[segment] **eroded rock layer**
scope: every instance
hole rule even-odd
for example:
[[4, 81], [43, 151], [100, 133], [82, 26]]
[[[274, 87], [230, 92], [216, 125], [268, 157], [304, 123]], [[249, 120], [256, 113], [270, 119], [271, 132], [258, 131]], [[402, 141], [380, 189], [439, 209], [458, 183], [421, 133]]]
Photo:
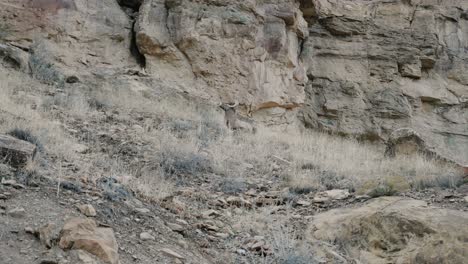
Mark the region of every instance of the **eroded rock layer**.
[[369, 1], [335, 1], [334, 0], [301, 1], [307, 7], [310, 35], [304, 43], [301, 58], [305, 63], [309, 80], [306, 87], [306, 101], [301, 117], [307, 126], [372, 139], [385, 140], [392, 131], [402, 128], [410, 128], [421, 134], [424, 141], [442, 155], [462, 163], [468, 163], [468, 88], [466, 68], [468, 64], [468, 22], [467, 17], [468, 1], [439, 1], [423, 0], [402, 1], [398, 0], [390, 1], [373, 0]]
[[136, 29], [137, 42], [140, 52], [145, 55], [149, 72], [161, 78], [170, 79], [182, 84], [192, 93], [228, 102], [239, 101], [249, 112], [274, 107], [284, 109], [281, 113], [301, 105], [305, 99], [303, 85], [306, 80], [304, 67], [299, 58], [300, 42], [308, 36], [307, 24], [296, 1], [172, 1], [146, 0], [141, 7]]
[[[468, 2], [460, 0], [437, 1], [433, 0], [245, 0], [238, 1], [202, 0], [24, 0], [20, 1], [6, 0], [0, 3], [0, 54], [3, 63], [28, 73], [42, 81], [52, 83], [80, 83], [90, 89], [95, 85], [110, 85], [139, 91], [146, 90], [168, 89], [206, 99], [214, 105], [221, 101], [225, 103], [239, 102], [240, 112], [268, 125], [289, 125], [300, 119], [307, 127], [384, 142], [394, 130], [405, 128], [414, 130], [431, 150], [460, 164], [468, 164]], [[138, 79], [134, 75], [146, 77]]]

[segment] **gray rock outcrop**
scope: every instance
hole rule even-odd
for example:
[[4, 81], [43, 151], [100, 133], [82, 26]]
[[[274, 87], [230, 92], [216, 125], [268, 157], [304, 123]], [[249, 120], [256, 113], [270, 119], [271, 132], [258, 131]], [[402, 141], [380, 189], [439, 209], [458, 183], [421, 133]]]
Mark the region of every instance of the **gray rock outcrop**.
[[425, 202], [406, 198], [394, 197], [382, 197], [374, 200], [360, 207], [344, 209], [336, 209], [316, 215], [311, 222], [308, 231], [308, 236], [311, 241], [321, 240], [326, 241], [332, 241], [345, 247], [350, 259], [357, 260], [361, 263], [464, 263], [468, 255], [466, 238], [468, 237], [468, 214], [465, 212], [428, 206]]
[[468, 163], [468, 89], [465, 70], [468, 64], [468, 21], [466, 16], [468, 1], [440, 1], [422, 0], [402, 1], [398, 0], [388, 1], [375, 0], [369, 1], [335, 1], [315, 0], [313, 1], [301, 1], [308, 11], [304, 11], [308, 16], [310, 35], [302, 46], [301, 57], [306, 66], [309, 79], [306, 88], [306, 97], [301, 116], [305, 123], [309, 127], [375, 140], [386, 140], [395, 129], [410, 128], [420, 135], [421, 139], [433, 147], [435, 151], [461, 164]]
[[32, 160], [36, 153], [36, 146], [28, 142], [21, 140], [15, 138], [10, 136], [0, 134], [0, 163], [4, 163], [9, 164], [14, 167], [22, 167], [26, 165], [28, 161]]

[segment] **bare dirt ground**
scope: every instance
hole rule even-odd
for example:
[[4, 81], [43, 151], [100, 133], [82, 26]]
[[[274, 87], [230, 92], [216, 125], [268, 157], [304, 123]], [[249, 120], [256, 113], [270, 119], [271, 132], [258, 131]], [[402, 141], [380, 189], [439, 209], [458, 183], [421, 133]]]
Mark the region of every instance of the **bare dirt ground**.
[[[74, 217], [84, 217], [76, 207], [81, 204], [92, 204], [97, 212], [96, 220], [100, 225], [113, 227], [118, 242], [121, 263], [179, 263], [162, 253], [162, 249], [171, 249], [184, 257], [184, 263], [222, 263], [225, 258], [231, 263], [253, 263], [262, 259], [257, 252], [245, 250], [247, 237], [239, 230], [250, 229], [253, 233], [261, 231], [255, 229], [260, 222], [252, 221], [250, 227], [238, 227], [234, 221], [236, 215], [246, 215], [244, 211], [251, 210], [269, 212], [273, 218], [279, 216], [285, 221], [289, 223], [291, 234], [307, 226], [307, 221], [317, 213], [327, 211], [333, 208], [358, 207], [367, 202], [369, 198], [351, 196], [343, 200], [313, 204], [311, 195], [298, 195], [295, 202], [284, 203], [279, 200], [276, 192], [261, 191], [254, 189], [234, 197], [242, 197], [247, 203], [243, 206], [219, 202], [234, 196], [216, 194], [200, 186], [196, 188], [187, 188], [167, 201], [157, 205], [126, 196], [125, 201], [110, 201], [102, 197], [101, 193], [84, 188], [81, 193], [70, 190], [62, 190], [57, 196], [57, 187], [49, 183], [37, 182], [37, 187], [16, 188], [4, 185], [0, 185], [0, 194], [6, 197], [0, 201], [1, 242], [0, 247], [1, 263], [70, 263], [71, 255], [56, 247], [48, 248], [27, 230], [41, 227], [51, 223], [56, 226], [55, 233], [62, 226], [65, 220]], [[421, 199], [440, 207], [468, 211], [468, 207], [462, 198], [468, 194], [466, 185], [455, 191], [448, 192], [433, 190], [405, 193], [404, 196]], [[16, 208], [24, 208], [24, 215], [14, 218], [6, 212]], [[144, 232], [150, 233], [155, 239], [144, 241], [138, 236]], [[260, 204], [269, 200], [272, 204]]]

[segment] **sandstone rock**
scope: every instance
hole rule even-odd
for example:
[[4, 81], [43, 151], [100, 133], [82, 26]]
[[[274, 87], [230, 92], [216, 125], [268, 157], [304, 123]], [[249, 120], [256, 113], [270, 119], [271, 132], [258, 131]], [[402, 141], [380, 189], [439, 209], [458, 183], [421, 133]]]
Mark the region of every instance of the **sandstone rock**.
[[[85, 4], [80, 1], [31, 1], [21, 7], [21, 16], [17, 16], [17, 1], [6, 0], [0, 12], [11, 33], [5, 39], [6, 44], [0, 48], [14, 65], [26, 65], [34, 77], [43, 81], [66, 84], [68, 79], [80, 72], [79, 79], [91, 82], [112, 80], [113, 84], [133, 88], [150, 88], [136, 80], [123, 80], [120, 74], [122, 68], [141, 68], [134, 52], [145, 57], [148, 74], [138, 74], [147, 70], [137, 70], [134, 76], [145, 75], [148, 82], [163, 80], [171, 89], [218, 101], [239, 101], [242, 107], [241, 112], [269, 125], [289, 125], [294, 123], [297, 109], [301, 108], [300, 118], [309, 128], [316, 128], [384, 142], [395, 129], [410, 127], [439, 153], [462, 164], [468, 163], [468, 154], [464, 147], [468, 144], [466, 110], [468, 77], [466, 62], [468, 55], [466, 12], [466, 1], [433, 1], [429, 0], [407, 1], [320, 0], [302, 1], [285, 0], [280, 2], [271, 0], [227, 1], [192, 1], [90, 0]], [[132, 19], [134, 11], [140, 11], [134, 28]], [[133, 10], [124, 12], [118, 3]], [[132, 35], [136, 39], [132, 46]]]
[[350, 196], [349, 191], [345, 190], [334, 189], [336, 190], [331, 190], [317, 193], [314, 197], [313, 200], [313, 201], [317, 203], [326, 202], [332, 200], [342, 200], [347, 198]]
[[155, 237], [150, 234], [151, 233], [146, 232], [142, 232], [139, 237], [140, 237], [141, 240], [146, 241], [151, 240], [155, 240]]
[[389, 138], [386, 143], [385, 156], [389, 157], [402, 156], [406, 156], [410, 155], [419, 154], [425, 156], [426, 158], [439, 160], [440, 161], [448, 162], [459, 167], [463, 168], [463, 167], [450, 159], [450, 157], [444, 156], [445, 152], [439, 153], [435, 150], [436, 148], [429, 143], [424, 140], [420, 134], [409, 128], [402, 128], [394, 131], [390, 134]]
[[428, 206], [425, 202], [406, 198], [394, 197], [386, 197], [372, 200], [367, 204], [357, 208], [336, 209], [316, 215], [311, 222], [308, 231], [311, 240], [317, 239], [328, 241], [345, 241], [346, 251], [351, 259], [358, 259], [363, 263], [463, 263], [468, 256], [466, 241], [457, 239], [468, 237], [468, 213], [466, 212]]
[[417, 79], [421, 78], [421, 69], [422, 67], [420, 59], [409, 63], [405, 63], [400, 66], [400, 72], [403, 77], [415, 78]]
[[95, 221], [91, 219], [74, 218], [66, 222], [60, 233], [59, 247], [65, 250], [73, 249], [76, 250], [82, 250], [90, 253], [96, 256], [103, 261], [107, 263], [115, 264], [119, 263], [118, 248], [114, 233], [111, 228], [103, 228], [97, 227]]
[[76, 250], [76, 254], [79, 262], [76, 264], [97, 264], [101, 263], [101, 262], [91, 255], [84, 251], [80, 250]]
[[90, 217], [94, 217], [98, 214], [97, 213], [95, 209], [92, 205], [88, 204], [82, 204], [84, 205], [79, 205], [78, 208], [83, 215]]
[[10, 216], [14, 218], [22, 218], [26, 216], [26, 212], [24, 208], [18, 207], [19, 208], [14, 208], [10, 210], [9, 210], [7, 214]]
[[28, 161], [33, 159], [35, 155], [36, 151], [36, 146], [28, 142], [21, 140], [19, 140], [13, 137], [5, 135], [0, 135], [0, 160], [1, 160], [15, 167], [21, 167], [25, 165]]
[[311, 204], [310, 202], [303, 200], [298, 200], [296, 203], [297, 205], [302, 206], [310, 206]]
[[216, 217], [221, 215], [218, 211], [212, 209], [202, 212], [202, 217], [205, 218], [209, 218]]
[[1, 184], [2, 184], [6, 186], [10, 186], [16, 189], [22, 189], [26, 188], [25, 186], [16, 182], [16, 180], [8, 180], [3, 179], [1, 180]]
[[53, 244], [53, 243], [57, 237], [55, 231], [56, 231], [56, 227], [54, 224], [50, 223], [40, 228], [34, 232], [39, 238], [42, 244], [46, 246], [48, 248], [52, 248]]
[[29, 71], [28, 61], [29, 59], [29, 54], [26, 52], [16, 47], [9, 45], [1, 44], [0, 42], [0, 59], [8, 64], [13, 67], [26, 73], [30, 72]]
[[178, 224], [172, 223], [168, 223], [166, 224], [172, 231], [181, 233], [185, 231], [185, 228], [182, 226]]
[[[466, 58], [468, 58], [468, 43], [461, 41], [466, 38], [468, 26], [464, 20], [459, 20], [467, 7], [465, 1], [354, 1], [350, 0], [338, 1], [317, 0], [313, 1], [301, 1], [301, 8], [309, 24], [310, 36], [305, 40], [300, 56], [306, 67], [307, 75], [311, 77], [306, 86], [306, 98], [300, 117], [308, 127], [357, 136], [366, 139], [386, 141], [393, 131], [406, 127], [411, 128], [438, 154], [461, 164], [468, 164], [468, 152], [460, 146], [468, 146], [468, 121], [461, 115], [467, 111], [464, 102], [467, 97]], [[452, 35], [450, 28], [462, 28], [463, 33]], [[464, 59], [450, 59], [451, 55]]]
[[408, 155], [418, 153], [423, 153], [428, 150], [426, 144], [419, 134], [413, 130], [408, 128], [404, 128], [402, 129], [398, 129], [393, 132], [390, 136], [386, 144], [385, 156], [394, 157], [398, 155]]

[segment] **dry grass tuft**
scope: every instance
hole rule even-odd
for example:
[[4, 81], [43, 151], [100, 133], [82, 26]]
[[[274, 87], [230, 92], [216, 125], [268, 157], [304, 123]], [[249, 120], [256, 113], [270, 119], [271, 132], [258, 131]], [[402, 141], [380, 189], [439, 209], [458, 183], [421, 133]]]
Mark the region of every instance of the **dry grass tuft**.
[[[384, 158], [382, 151], [378, 147], [351, 139], [340, 138], [325, 134], [314, 132], [300, 133], [290, 132], [286, 133], [269, 131], [265, 129], [261, 129], [254, 135], [249, 134], [238, 136], [229, 136], [222, 139], [208, 149], [214, 154], [213, 156], [217, 171], [227, 175], [234, 174], [243, 175], [242, 164], [253, 164], [259, 174], [273, 174], [276, 167], [272, 164], [277, 164], [286, 181], [288, 186], [300, 193], [326, 189], [345, 188], [354, 191], [367, 192], [382, 185], [388, 186], [395, 192], [402, 191], [412, 188], [416, 189], [437, 186], [449, 188], [456, 187], [461, 180], [461, 176], [452, 166], [432, 161], [420, 156], [401, 157], [393, 159]], [[372, 188], [366, 191], [366, 187]]]
[[0, 93], [2, 96], [0, 99], [0, 133], [11, 133], [14, 131], [26, 131], [33, 137], [35, 141], [40, 143], [44, 151], [60, 159], [73, 160], [75, 154], [72, 150], [72, 145], [76, 143], [64, 132], [60, 123], [52, 120], [43, 110], [38, 107], [42, 101], [42, 97], [33, 95], [47, 87], [42, 86], [18, 73], [6, 71], [0, 71]]
[[5, 133], [15, 129], [27, 131], [41, 143], [48, 154], [57, 158], [70, 161], [78, 159], [73, 150], [77, 140], [67, 135], [55, 116], [57, 107], [68, 114], [82, 120], [98, 115], [101, 110], [116, 112], [123, 125], [136, 124], [133, 113], [143, 118], [138, 124], [143, 129], [127, 135], [139, 142], [144, 142], [145, 155], [151, 170], [130, 184], [145, 194], [159, 197], [157, 190], [146, 187], [164, 180], [168, 186], [181, 184], [179, 176], [194, 176], [213, 173], [226, 178], [226, 184], [220, 188], [229, 193], [236, 193], [243, 190], [242, 182], [250, 177], [272, 177], [284, 179], [284, 184], [296, 193], [306, 193], [323, 189], [344, 188], [361, 193], [370, 193], [376, 196], [387, 195], [413, 188], [417, 189], [439, 186], [448, 188], [455, 187], [462, 179], [452, 167], [433, 162], [419, 156], [390, 159], [384, 158], [382, 150], [375, 146], [357, 141], [316, 132], [276, 131], [259, 126], [256, 133], [232, 133], [225, 128], [221, 111], [217, 111], [214, 106], [201, 104], [180, 96], [159, 97], [147, 90], [137, 91], [116, 88], [108, 84], [94, 90], [57, 93], [53, 97], [41, 95], [41, 91], [52, 90], [51, 86], [42, 85], [17, 73], [2, 70], [0, 74], [0, 91], [4, 96], [0, 100], [0, 132]]

